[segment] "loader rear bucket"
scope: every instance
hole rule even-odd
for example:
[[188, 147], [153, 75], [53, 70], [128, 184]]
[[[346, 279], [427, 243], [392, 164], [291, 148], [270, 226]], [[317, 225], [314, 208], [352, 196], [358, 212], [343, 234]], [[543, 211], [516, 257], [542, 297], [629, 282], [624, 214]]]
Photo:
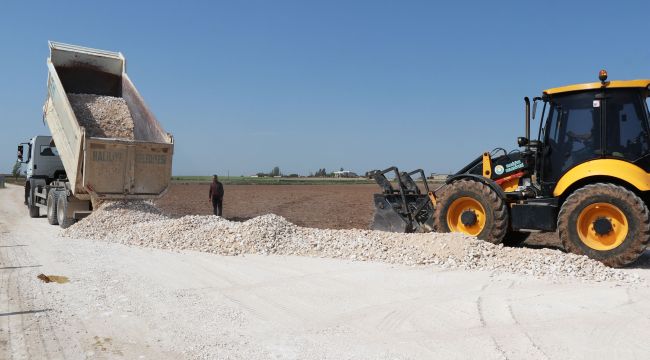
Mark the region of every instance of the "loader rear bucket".
[[[400, 173], [395, 166], [382, 171], [373, 171], [372, 177], [382, 189], [382, 193], [374, 195], [375, 212], [370, 228], [376, 230], [394, 232], [424, 232], [431, 231], [433, 226], [433, 205], [428, 195], [429, 189], [423, 170], [419, 169], [408, 173], [404, 172]], [[423, 180], [424, 193], [418, 186], [412, 176], [418, 174]], [[385, 173], [395, 173], [396, 187], [386, 178]]]

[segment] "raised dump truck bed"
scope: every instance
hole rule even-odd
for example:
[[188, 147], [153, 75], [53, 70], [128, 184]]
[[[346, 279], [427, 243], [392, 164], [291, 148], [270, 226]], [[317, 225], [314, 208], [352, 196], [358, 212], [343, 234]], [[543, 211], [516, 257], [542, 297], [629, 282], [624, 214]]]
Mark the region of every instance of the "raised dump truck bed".
[[[68, 181], [67, 188], [77, 200], [89, 200], [92, 196], [102, 199], [145, 199], [160, 197], [169, 186], [171, 177], [173, 146], [173, 137], [163, 130], [126, 73], [124, 56], [120, 53], [50, 42], [50, 56], [47, 61], [48, 71], [48, 96], [44, 109], [44, 118], [50, 130], [66, 171]], [[123, 98], [133, 119], [133, 130], [134, 140], [94, 137], [79, 122], [68, 97], [69, 93], [103, 95]]]
[[[50, 56], [47, 61], [48, 73], [48, 95], [43, 111], [44, 119], [53, 136], [34, 136], [29, 143], [20, 144], [18, 150], [20, 161], [28, 165], [25, 200], [31, 217], [39, 217], [41, 208], [47, 208], [48, 222], [66, 227], [92, 211], [93, 200], [155, 199], [165, 193], [171, 181], [173, 146], [173, 137], [163, 130], [126, 73], [124, 56], [120, 53], [50, 42]], [[118, 131], [105, 131], [104, 126], [118, 126]], [[103, 107], [105, 102], [118, 105], [114, 107]]]

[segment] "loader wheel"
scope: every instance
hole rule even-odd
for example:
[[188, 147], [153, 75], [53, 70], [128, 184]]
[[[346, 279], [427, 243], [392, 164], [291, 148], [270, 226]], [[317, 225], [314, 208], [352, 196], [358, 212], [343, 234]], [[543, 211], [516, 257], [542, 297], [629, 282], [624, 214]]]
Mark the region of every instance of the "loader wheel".
[[478, 181], [468, 180], [460, 180], [447, 185], [440, 193], [434, 215], [434, 228], [440, 232], [461, 232], [495, 244], [501, 243], [508, 229], [508, 215], [505, 203], [494, 190], [487, 185]]
[[48, 223], [51, 225], [58, 225], [57, 208], [57, 197], [58, 199], [57, 193], [55, 190], [51, 190], [48, 194], [47, 201], [47, 215]]
[[558, 224], [559, 236], [566, 251], [581, 255], [585, 255], [612, 267], [622, 267], [635, 261], [644, 251], [650, 238], [650, 216], [649, 211], [642, 199], [632, 192], [623, 187], [612, 184], [599, 183], [586, 186], [577, 190], [569, 196], [562, 206], [558, 218]]
[[65, 193], [62, 193], [57, 196], [57, 215], [58, 223], [61, 228], [65, 229], [75, 223], [75, 219], [73, 218], [67, 217], [68, 203], [67, 197]]

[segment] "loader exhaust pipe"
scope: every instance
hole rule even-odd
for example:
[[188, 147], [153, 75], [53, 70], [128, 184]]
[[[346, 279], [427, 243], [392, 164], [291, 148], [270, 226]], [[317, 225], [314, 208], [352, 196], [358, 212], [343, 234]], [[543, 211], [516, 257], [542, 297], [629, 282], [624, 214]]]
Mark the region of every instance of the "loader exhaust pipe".
[[[527, 139], [527, 143], [530, 141], [530, 99], [527, 97], [524, 98], [525, 104], [525, 138]], [[526, 149], [529, 150], [530, 148], [528, 144], [526, 144]]]

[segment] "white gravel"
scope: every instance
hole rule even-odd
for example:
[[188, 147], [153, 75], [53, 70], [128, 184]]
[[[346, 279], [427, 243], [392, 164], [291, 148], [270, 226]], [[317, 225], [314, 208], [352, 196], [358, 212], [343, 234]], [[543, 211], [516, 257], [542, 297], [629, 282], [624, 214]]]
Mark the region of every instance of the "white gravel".
[[96, 137], [134, 140], [134, 123], [125, 100], [120, 97], [105, 96], [90, 94], [80, 94], [68, 93], [68, 98], [78, 120], [81, 126], [85, 127], [89, 136]]
[[[22, 187], [11, 185], [0, 191], [0, 315], [0, 358], [19, 359], [271, 359], [298, 359], [313, 360], [364, 359], [404, 360], [461, 358], [474, 359], [626, 359], [647, 358], [650, 347], [643, 334], [650, 326], [649, 252], [636, 268], [615, 271], [638, 274], [643, 282], [631, 283], [582, 281], [565, 277], [560, 280], [486, 271], [449, 270], [434, 266], [396, 266], [373, 261], [355, 261], [297, 256], [224, 256], [195, 251], [171, 251], [100, 241], [64, 238], [44, 219], [25, 216]], [[44, 283], [36, 277], [40, 274], [67, 276], [70, 283]], [[156, 213], [130, 215], [148, 217], [149, 226], [165, 220]], [[117, 236], [133, 235], [134, 228], [121, 219], [125, 232], [116, 231]], [[82, 222], [69, 230], [81, 231], [86, 226]], [[115, 215], [119, 214], [119, 206], [112, 205]]]
[[214, 216], [186, 216], [178, 218], [168, 217], [149, 202], [111, 202], [104, 205], [88, 217], [64, 231], [63, 236], [75, 238], [86, 238], [139, 246], [176, 250], [193, 250], [224, 255], [257, 254], [267, 255], [271, 254], [352, 259], [362, 261], [377, 261], [395, 264], [414, 265], [434, 264], [446, 268], [488, 270], [551, 278], [575, 278], [584, 280], [638, 282], [637, 275], [610, 268], [588, 258], [551, 249], [512, 248], [494, 245], [465, 235], [447, 233], [401, 234], [367, 230], [327, 230], [299, 227], [276, 215], [270, 214], [257, 217], [244, 222], [235, 222]]

